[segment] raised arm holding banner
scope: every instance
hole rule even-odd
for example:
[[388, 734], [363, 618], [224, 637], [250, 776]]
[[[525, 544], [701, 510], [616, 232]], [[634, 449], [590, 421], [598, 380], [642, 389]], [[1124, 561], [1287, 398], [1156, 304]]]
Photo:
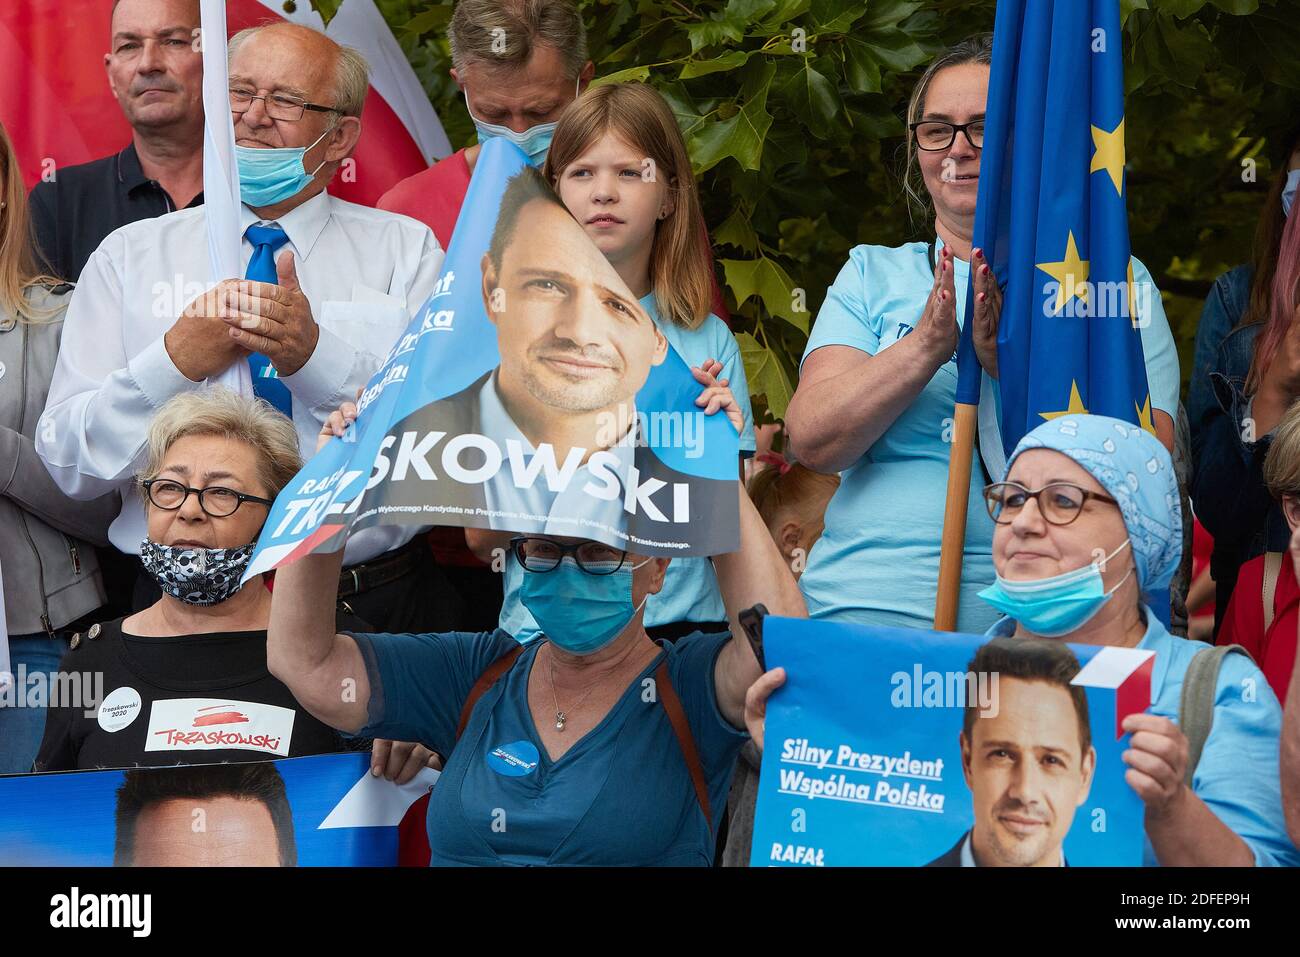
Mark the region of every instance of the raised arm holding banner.
[[312, 551], [337, 549], [352, 531], [378, 524], [439, 524], [585, 537], [647, 555], [711, 555], [735, 549], [738, 541], [734, 480], [739, 436], [723, 416], [705, 416], [695, 403], [701, 387], [606, 260], [515, 146], [494, 140], [484, 146], [464, 208], [477, 214], [462, 217], [434, 292], [362, 393], [358, 422], [345, 437], [326, 446], [277, 500], [249, 571], [251, 575]]

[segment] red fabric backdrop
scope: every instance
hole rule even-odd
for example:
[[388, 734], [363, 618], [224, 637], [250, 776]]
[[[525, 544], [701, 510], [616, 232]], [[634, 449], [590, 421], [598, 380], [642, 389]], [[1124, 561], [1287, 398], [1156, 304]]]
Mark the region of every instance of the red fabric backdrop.
[[[56, 167], [75, 165], [118, 152], [128, 144], [131, 132], [108, 86], [102, 60], [109, 47], [109, 24], [112, 4], [107, 0], [4, 0], [0, 5], [0, 118], [14, 142], [28, 188], [38, 180], [51, 159]], [[425, 168], [423, 157], [402, 122], [382, 98], [372, 89], [363, 114], [363, 134], [355, 154], [355, 182], [338, 175], [330, 189], [334, 196], [372, 206], [394, 183]], [[277, 18], [260, 0], [227, 0], [227, 19], [230, 32]]]

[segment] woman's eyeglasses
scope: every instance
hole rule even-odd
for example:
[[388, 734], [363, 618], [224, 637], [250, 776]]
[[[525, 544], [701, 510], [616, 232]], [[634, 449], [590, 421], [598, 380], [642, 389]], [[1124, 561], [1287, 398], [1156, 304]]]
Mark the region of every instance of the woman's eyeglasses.
[[251, 502], [269, 507], [273, 505], [273, 500], [240, 492], [222, 486], [212, 486], [202, 489], [188, 487], [176, 481], [154, 478], [141, 482], [151, 503], [159, 509], [172, 511], [180, 509], [191, 493], [198, 496], [199, 505], [203, 512], [211, 517], [226, 517], [233, 514], [244, 502]]
[[915, 136], [916, 144], [919, 149], [927, 151], [940, 151], [950, 149], [958, 132], [963, 133], [971, 146], [977, 149], [983, 148], [985, 122], [983, 119], [964, 124], [955, 124], [939, 121], [921, 121], [912, 123], [909, 127]]
[[510, 540], [511, 549], [516, 560], [526, 571], [537, 573], [550, 572], [557, 568], [566, 555], [572, 555], [577, 565], [583, 572], [593, 575], [609, 575], [619, 570], [626, 561], [627, 552], [593, 541], [585, 541], [574, 544], [565, 544], [550, 539], [533, 537], [517, 537]]
[[1042, 516], [1048, 523], [1059, 526], [1069, 525], [1077, 519], [1087, 501], [1091, 499], [1115, 505], [1119, 504], [1117, 500], [1104, 494], [1093, 492], [1069, 483], [1051, 483], [1036, 491], [1032, 491], [1017, 483], [1005, 482], [988, 485], [984, 489], [984, 495], [989, 513], [996, 524], [1010, 524], [1020, 513], [1029, 499], [1034, 499]]

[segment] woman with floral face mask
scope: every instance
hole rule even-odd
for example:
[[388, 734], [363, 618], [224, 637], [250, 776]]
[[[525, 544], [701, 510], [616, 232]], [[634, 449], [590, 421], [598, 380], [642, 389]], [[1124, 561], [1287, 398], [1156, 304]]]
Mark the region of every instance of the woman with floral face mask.
[[[81, 677], [80, 687], [95, 690], [96, 702], [64, 701], [50, 709], [36, 765], [37, 771], [246, 761], [347, 750], [342, 737], [298, 707], [290, 691], [266, 670], [266, 631], [271, 593], [259, 577], [241, 587], [240, 581], [275, 495], [302, 466], [294, 424], [264, 401], [248, 399], [219, 388], [177, 395], [160, 409], [149, 428], [147, 465], [140, 476], [149, 536], [141, 545], [141, 562], [163, 592], [158, 602], [122, 620], [95, 624], [74, 639], [60, 666], [61, 677]], [[420, 749], [412, 761], [427, 760], [431, 753]]]
[[[1005, 616], [988, 633], [993, 636], [1046, 637], [1074, 643], [1138, 648], [1155, 652], [1149, 710], [1126, 717], [1121, 727], [1133, 737], [1124, 755], [1126, 780], [1145, 804], [1147, 866], [1297, 865], [1300, 858], [1284, 827], [1279, 778], [1280, 706], [1260, 669], [1244, 654], [1227, 654], [1203, 684], [1192, 677], [1208, 660], [1197, 656], [1218, 651], [1205, 643], [1171, 636], [1143, 597], [1167, 587], [1181, 554], [1181, 516], [1171, 457], [1157, 438], [1128, 423], [1102, 416], [1080, 415], [1057, 418], [1034, 429], [1014, 450], [1005, 479], [984, 489], [989, 513], [994, 522], [993, 553], [996, 581], [980, 595]], [[772, 669], [751, 687], [746, 706], [746, 724], [761, 747], [767, 698], [786, 680], [782, 669]], [[1191, 728], [1213, 717], [1198, 758]], [[1205, 693], [1184, 711], [1181, 701], [1185, 682]], [[1025, 838], [1009, 831], [1003, 842]]]
[[[523, 572], [519, 598], [542, 629], [543, 637], [524, 647], [506, 632], [365, 636], [338, 632], [329, 611], [338, 579], [339, 554], [308, 556], [277, 571], [268, 646], [269, 666], [313, 715], [342, 731], [419, 739], [447, 759], [443, 777], [432, 793], [427, 819], [432, 864], [709, 865], [738, 750], [745, 740], [742, 721], [744, 693], [760, 670], [736, 620], [741, 610], [760, 602], [777, 615], [805, 614], [795, 581], [739, 481], [740, 550], [712, 559], [732, 630], [653, 642], [645, 634], [645, 600], [662, 589], [669, 559], [636, 556], [591, 540], [536, 535], [516, 538], [510, 545]], [[721, 369], [715, 362], [705, 374], [706, 415], [723, 408], [739, 432], [740, 414], [734, 396], [712, 378]], [[327, 422], [321, 441], [342, 433], [357, 409], [348, 403]], [[340, 681], [353, 682], [355, 696], [339, 696]]]

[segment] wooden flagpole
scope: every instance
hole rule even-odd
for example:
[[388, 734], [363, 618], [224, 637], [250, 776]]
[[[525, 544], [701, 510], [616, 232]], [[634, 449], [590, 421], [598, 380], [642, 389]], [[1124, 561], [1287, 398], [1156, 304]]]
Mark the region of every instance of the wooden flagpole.
[[977, 424], [978, 405], [958, 402], [954, 407], [954, 432], [950, 456], [949, 471], [934, 619], [934, 630], [955, 631], [958, 612], [971, 473]]

